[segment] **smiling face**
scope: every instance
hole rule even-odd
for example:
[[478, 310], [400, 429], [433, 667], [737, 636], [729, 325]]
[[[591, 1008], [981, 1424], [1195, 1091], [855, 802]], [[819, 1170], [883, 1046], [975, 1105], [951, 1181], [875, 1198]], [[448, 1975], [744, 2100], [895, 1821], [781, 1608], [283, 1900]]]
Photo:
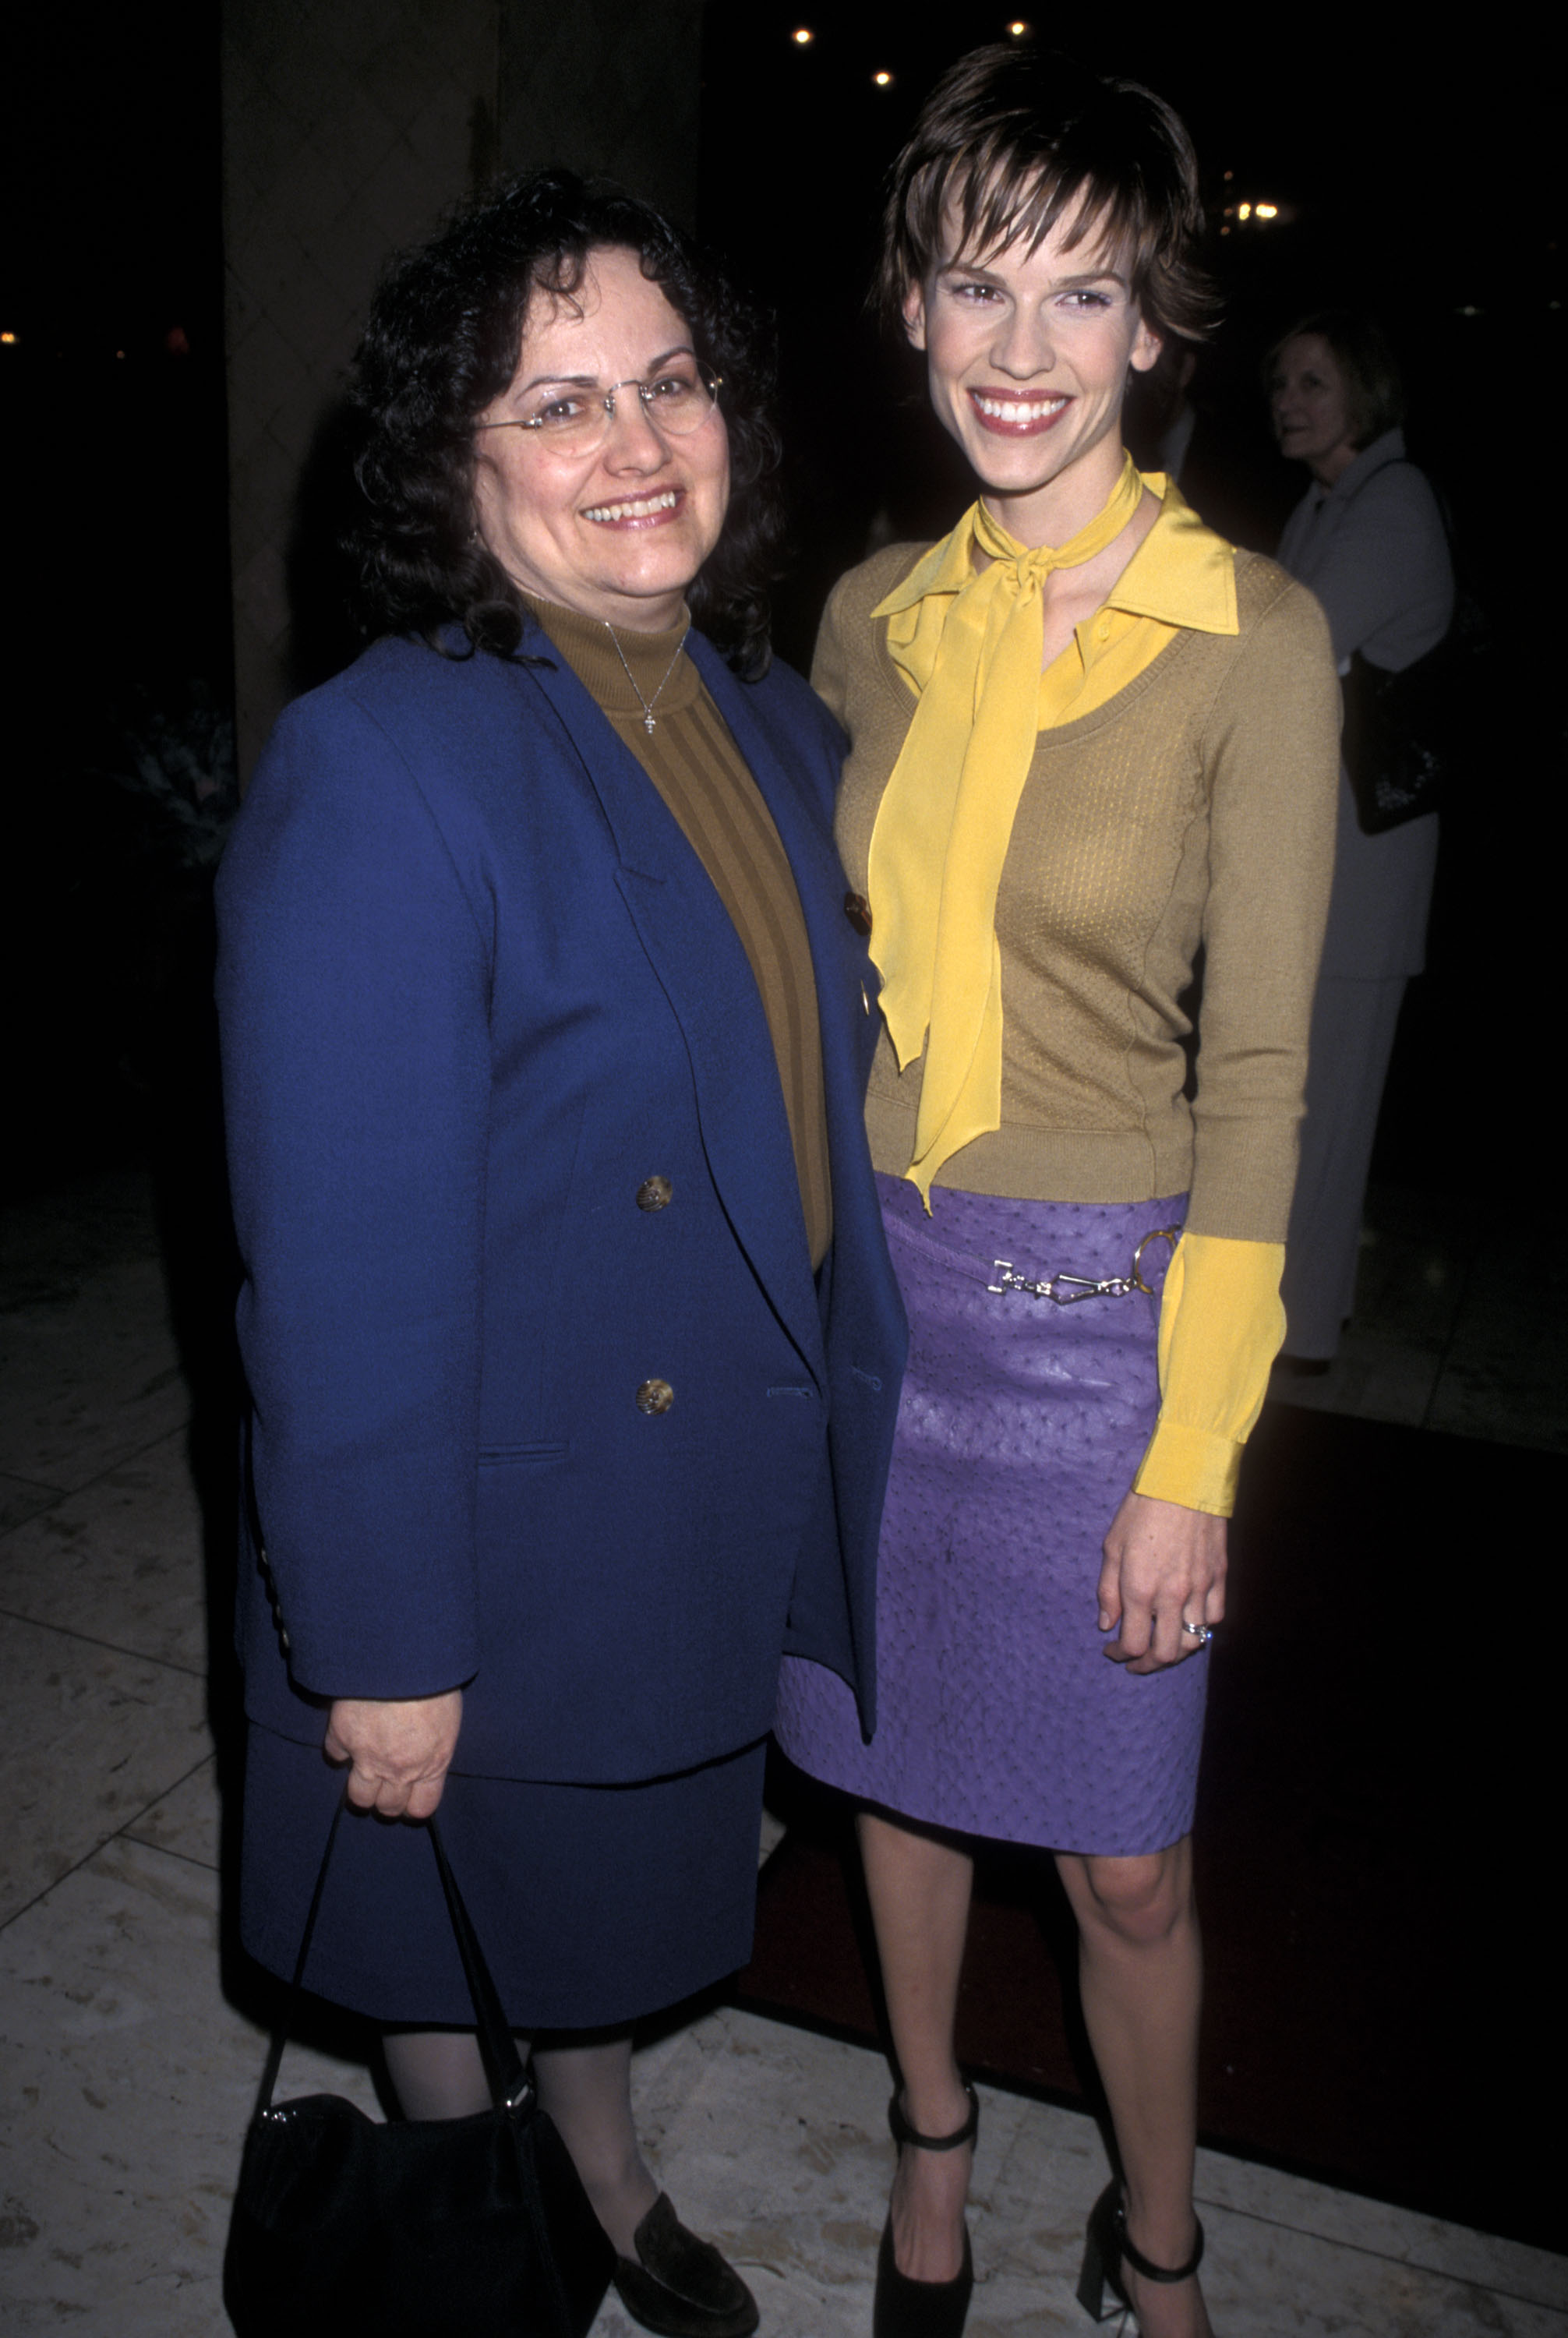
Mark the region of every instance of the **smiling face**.
[[1020, 243], [981, 259], [954, 252], [907, 293], [903, 314], [910, 339], [926, 354], [930, 396], [939, 418], [963, 448], [982, 483], [986, 502], [1010, 533], [1026, 545], [1062, 543], [1093, 518], [1110, 496], [1122, 467], [1121, 413], [1130, 368], [1147, 370], [1159, 357], [1160, 340], [1144, 322], [1115, 256], [1094, 228], [1070, 245], [1075, 218], [1060, 221], [1032, 252]]
[[1288, 457], [1306, 461], [1320, 482], [1330, 486], [1347, 469], [1357, 453], [1349, 389], [1345, 375], [1327, 339], [1316, 332], [1294, 336], [1280, 349], [1269, 384], [1271, 419], [1281, 451]]
[[579, 290], [570, 302], [536, 291], [526, 313], [517, 370], [510, 386], [478, 418], [484, 423], [503, 423], [539, 408], [542, 389], [602, 395], [619, 383], [610, 435], [589, 456], [545, 444], [545, 432], [516, 427], [484, 429], [476, 437], [475, 499], [476, 526], [487, 547], [520, 588], [564, 607], [635, 631], [656, 631], [677, 624], [685, 593], [720, 538], [729, 498], [729, 439], [718, 408], [690, 435], [663, 437], [649, 419], [632, 383], [652, 380], [670, 359], [692, 353], [691, 332], [659, 287], [643, 277], [638, 254], [616, 246], [591, 252]]

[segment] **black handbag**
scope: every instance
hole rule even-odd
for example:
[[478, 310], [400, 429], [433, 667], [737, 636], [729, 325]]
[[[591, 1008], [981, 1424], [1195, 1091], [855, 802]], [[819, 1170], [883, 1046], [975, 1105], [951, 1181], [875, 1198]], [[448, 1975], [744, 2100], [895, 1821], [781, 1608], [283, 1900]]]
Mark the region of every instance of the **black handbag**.
[[329, 1832], [283, 2019], [273, 2037], [245, 2147], [224, 2264], [224, 2304], [239, 2338], [584, 2338], [609, 2284], [615, 2257], [554, 2125], [539, 2107], [432, 1822], [428, 1831], [476, 2017], [478, 2040], [495, 2102], [492, 2110], [450, 2121], [377, 2123], [338, 2096], [315, 2095], [274, 2107], [272, 2097], [343, 1810], [340, 1801]]
[[1453, 630], [1435, 648], [1399, 673], [1375, 666], [1356, 651], [1342, 682], [1344, 709], [1342, 752], [1356, 802], [1358, 824], [1365, 834], [1379, 834], [1437, 809], [1465, 755], [1469, 661]]
[[[1342, 678], [1343, 722], [1341, 750], [1363, 833], [1377, 835], [1438, 809], [1445, 794], [1474, 758], [1475, 713], [1485, 685], [1485, 620], [1475, 598], [1460, 587], [1447, 634], [1429, 651], [1397, 673], [1374, 664], [1356, 650]], [[1453, 533], [1444, 512], [1445, 529], [1452, 551]]]

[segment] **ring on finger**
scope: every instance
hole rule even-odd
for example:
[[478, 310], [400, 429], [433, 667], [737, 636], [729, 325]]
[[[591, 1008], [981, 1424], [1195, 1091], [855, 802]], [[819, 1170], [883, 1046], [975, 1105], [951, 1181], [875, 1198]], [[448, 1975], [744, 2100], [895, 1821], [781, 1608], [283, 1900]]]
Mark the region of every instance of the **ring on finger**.
[[1212, 1628], [1205, 1624], [1193, 1624], [1183, 1617], [1181, 1627], [1182, 1633], [1193, 1638], [1201, 1645], [1205, 1646], [1210, 1643], [1214, 1636]]

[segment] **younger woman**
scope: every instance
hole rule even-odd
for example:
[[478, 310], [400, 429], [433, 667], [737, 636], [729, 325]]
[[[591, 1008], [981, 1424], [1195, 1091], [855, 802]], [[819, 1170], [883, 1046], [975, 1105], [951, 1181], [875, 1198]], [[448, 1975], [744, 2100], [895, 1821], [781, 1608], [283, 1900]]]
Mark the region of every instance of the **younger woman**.
[[[1200, 1963], [1189, 1846], [1210, 1636], [1224, 1614], [1226, 1513], [1281, 1329], [1279, 1287], [1333, 837], [1338, 702], [1325, 627], [1314, 601], [1277, 568], [1216, 538], [1159, 475], [1141, 479], [1123, 449], [1120, 418], [1129, 375], [1206, 321], [1190, 248], [1200, 221], [1193, 156], [1181, 123], [1149, 92], [1009, 44], [972, 54], [938, 84], [895, 169], [880, 279], [885, 306], [926, 359], [933, 406], [976, 472], [981, 497], [940, 544], [888, 547], [843, 580], [828, 606], [813, 678], [852, 741], [836, 823], [854, 921], [868, 927], [885, 1024], [867, 1104], [872, 1154], [913, 1336], [879, 1555], [879, 1727], [867, 1746], [848, 1691], [822, 1665], [787, 1660], [778, 1734], [798, 1763], [854, 1794], [899, 2071], [891, 2123], [901, 2151], [877, 2276], [877, 2338], [949, 2338], [964, 2326], [973, 2272], [964, 2212], [977, 2108], [954, 2059], [954, 2019], [977, 1835], [1053, 1850], [1081, 1928], [1083, 2006], [1113, 2116], [1121, 2174], [1095, 2211], [1080, 2298], [1099, 2314], [1106, 2280], [1151, 2338], [1207, 2333], [1191, 2193]], [[1183, 996], [1201, 948], [1206, 966], [1197, 1096], [1186, 1100]]]

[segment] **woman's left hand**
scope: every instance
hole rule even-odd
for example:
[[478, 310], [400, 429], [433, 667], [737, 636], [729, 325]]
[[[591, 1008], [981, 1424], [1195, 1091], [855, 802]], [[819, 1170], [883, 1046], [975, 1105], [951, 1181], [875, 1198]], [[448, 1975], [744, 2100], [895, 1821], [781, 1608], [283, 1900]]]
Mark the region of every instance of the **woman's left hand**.
[[463, 1691], [456, 1689], [428, 1697], [406, 1701], [338, 1699], [332, 1704], [323, 1747], [330, 1762], [350, 1763], [347, 1797], [356, 1808], [375, 1811], [384, 1817], [423, 1821], [434, 1813], [441, 1799], [445, 1777], [455, 1753], [462, 1719]]
[[1104, 1556], [1098, 1590], [1101, 1630], [1121, 1629], [1103, 1653], [1138, 1675], [1173, 1665], [1205, 1645], [1196, 1630], [1183, 1630], [1184, 1624], [1200, 1628], [1217, 1625], [1224, 1616], [1227, 1563], [1227, 1520], [1161, 1498], [1128, 1492], [1102, 1544]]

